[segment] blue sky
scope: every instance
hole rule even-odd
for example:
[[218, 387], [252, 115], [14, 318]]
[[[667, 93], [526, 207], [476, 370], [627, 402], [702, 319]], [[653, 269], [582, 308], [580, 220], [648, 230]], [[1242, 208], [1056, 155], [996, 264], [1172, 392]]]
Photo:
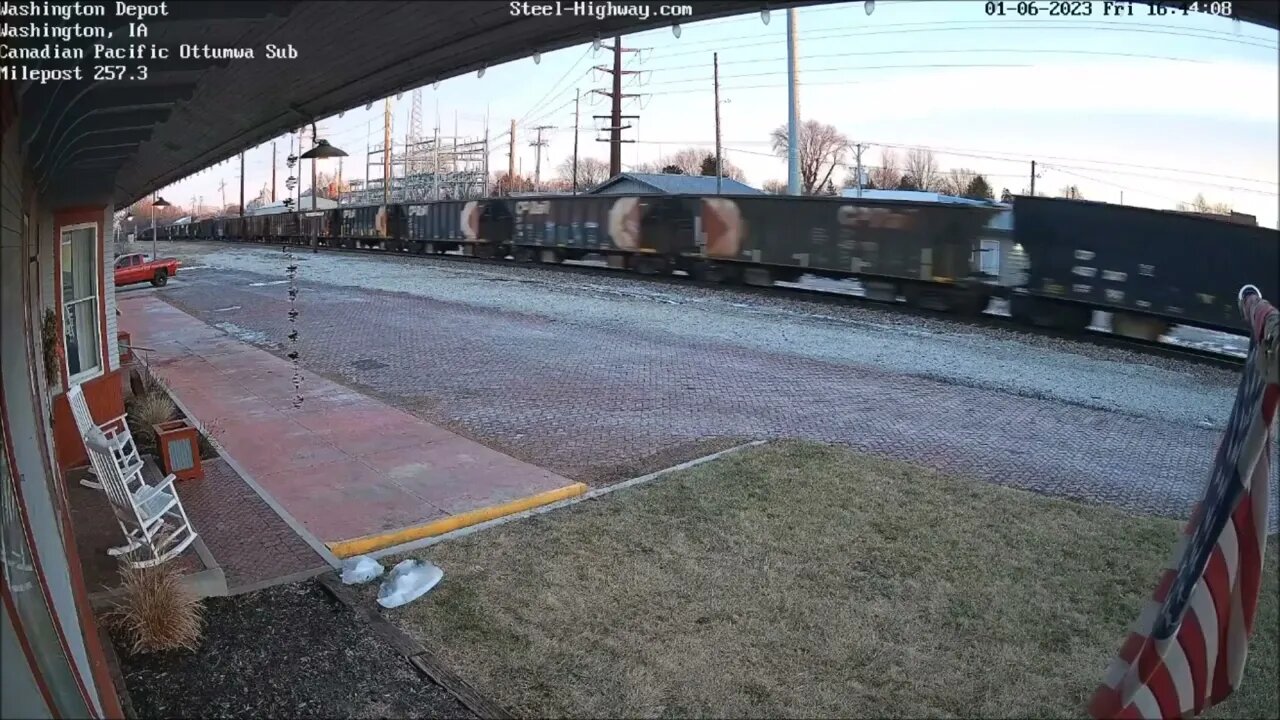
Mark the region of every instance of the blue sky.
[[[941, 168], [966, 167], [985, 173], [993, 186], [1019, 192], [1028, 185], [1031, 159], [1038, 160], [1037, 188], [1052, 192], [1073, 183], [1090, 199], [1165, 208], [1200, 193], [1277, 227], [1279, 82], [1276, 31], [1207, 16], [1148, 16], [1144, 5], [1131, 17], [1105, 18], [1097, 1], [1092, 19], [987, 17], [984, 2], [879, 2], [869, 17], [859, 1], [799, 9], [800, 116], [833, 124], [854, 142], [867, 144], [863, 162], [876, 163], [883, 147], [923, 146], [934, 149]], [[643, 94], [623, 111], [641, 116], [623, 153], [624, 168], [694, 144], [713, 150], [712, 52], [720, 53], [722, 133], [727, 158], [744, 169], [751, 184], [785, 179], [785, 163], [770, 154], [768, 132], [786, 121], [785, 13], [775, 10], [767, 27], [757, 13], [684, 26], [678, 40], [668, 28], [624, 37], [624, 47], [643, 49], [626, 57], [626, 68], [643, 71], [628, 79], [626, 91]], [[582, 90], [580, 154], [608, 159], [608, 144], [595, 142], [592, 115], [608, 113], [607, 100], [588, 93], [608, 86], [609, 77], [590, 68], [611, 62], [610, 53], [587, 44], [492, 68], [424, 88], [425, 134], [431, 134], [438, 106], [442, 134], [474, 137], [484, 137], [487, 112], [493, 170], [505, 169], [509, 121], [518, 120], [518, 165], [533, 174], [533, 126], [554, 124], [543, 152], [543, 177], [573, 152], [573, 93]], [[383, 107], [381, 102], [322, 121], [320, 134], [348, 152], [343, 177], [362, 176], [366, 143], [381, 137]], [[184, 205], [200, 194], [208, 206], [220, 201], [219, 181], [225, 180], [228, 203], [237, 201], [240, 163], [232, 160], [162, 191], [170, 201]], [[246, 155], [246, 196], [271, 181], [271, 146], [268, 142]], [[407, 128], [410, 94], [393, 103], [394, 136], [402, 140]], [[288, 137], [279, 139], [279, 192], [283, 194]]]

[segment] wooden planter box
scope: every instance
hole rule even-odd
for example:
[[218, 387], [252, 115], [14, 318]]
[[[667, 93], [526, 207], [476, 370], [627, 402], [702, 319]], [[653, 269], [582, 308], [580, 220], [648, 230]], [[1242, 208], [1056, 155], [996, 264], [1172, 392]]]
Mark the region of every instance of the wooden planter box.
[[132, 350], [130, 334], [122, 331], [117, 333], [117, 337], [119, 350], [119, 358], [121, 366], [133, 362], [134, 356]]
[[168, 474], [173, 474], [178, 480], [190, 480], [204, 478], [200, 454], [198, 430], [185, 419], [178, 419], [159, 424], [153, 426], [161, 458], [163, 471]]

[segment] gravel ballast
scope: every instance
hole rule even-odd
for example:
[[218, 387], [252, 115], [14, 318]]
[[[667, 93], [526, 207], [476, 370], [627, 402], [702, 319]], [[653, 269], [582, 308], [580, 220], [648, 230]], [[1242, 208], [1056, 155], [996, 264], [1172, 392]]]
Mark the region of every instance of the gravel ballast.
[[[505, 311], [534, 312], [557, 322], [658, 329], [685, 338], [725, 343], [830, 362], [857, 364], [969, 386], [990, 389], [1208, 429], [1225, 428], [1237, 379], [1233, 372], [1184, 361], [1000, 328], [980, 327], [860, 305], [823, 302], [629, 278], [576, 274], [530, 266], [468, 263], [455, 260], [294, 251], [301, 281], [403, 293]], [[241, 247], [204, 243], [173, 243], [173, 253], [193, 266], [282, 276], [285, 254], [268, 246]]]

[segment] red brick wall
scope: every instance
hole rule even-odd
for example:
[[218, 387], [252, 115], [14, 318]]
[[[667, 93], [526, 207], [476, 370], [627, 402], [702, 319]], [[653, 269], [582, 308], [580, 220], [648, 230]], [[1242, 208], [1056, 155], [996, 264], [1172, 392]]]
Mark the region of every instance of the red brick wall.
[[[88, 463], [88, 457], [72, 414], [68, 400], [64, 393], [54, 396], [52, 407], [53, 416], [51, 422], [54, 435], [54, 444], [60, 466], [64, 470], [82, 466]], [[107, 372], [100, 376], [82, 383], [81, 387], [93, 418], [99, 425], [124, 414], [124, 400], [122, 370]]]

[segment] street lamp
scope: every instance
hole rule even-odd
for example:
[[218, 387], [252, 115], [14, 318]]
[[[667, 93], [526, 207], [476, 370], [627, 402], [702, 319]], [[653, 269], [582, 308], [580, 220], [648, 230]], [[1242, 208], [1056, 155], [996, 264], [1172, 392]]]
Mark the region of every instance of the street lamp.
[[317, 205], [316, 170], [315, 160], [339, 157], [347, 157], [347, 153], [335, 147], [331, 146], [327, 140], [316, 138], [317, 133], [314, 121], [312, 127], [312, 134], [316, 144], [311, 150], [301, 154], [299, 159], [312, 159], [312, 185], [313, 211]]
[[156, 213], [155, 208], [160, 207], [170, 207], [170, 204], [161, 197], [157, 195], [155, 200], [152, 204], [152, 212], [151, 212], [153, 240], [153, 250], [152, 261], [158, 259], [156, 224]]

